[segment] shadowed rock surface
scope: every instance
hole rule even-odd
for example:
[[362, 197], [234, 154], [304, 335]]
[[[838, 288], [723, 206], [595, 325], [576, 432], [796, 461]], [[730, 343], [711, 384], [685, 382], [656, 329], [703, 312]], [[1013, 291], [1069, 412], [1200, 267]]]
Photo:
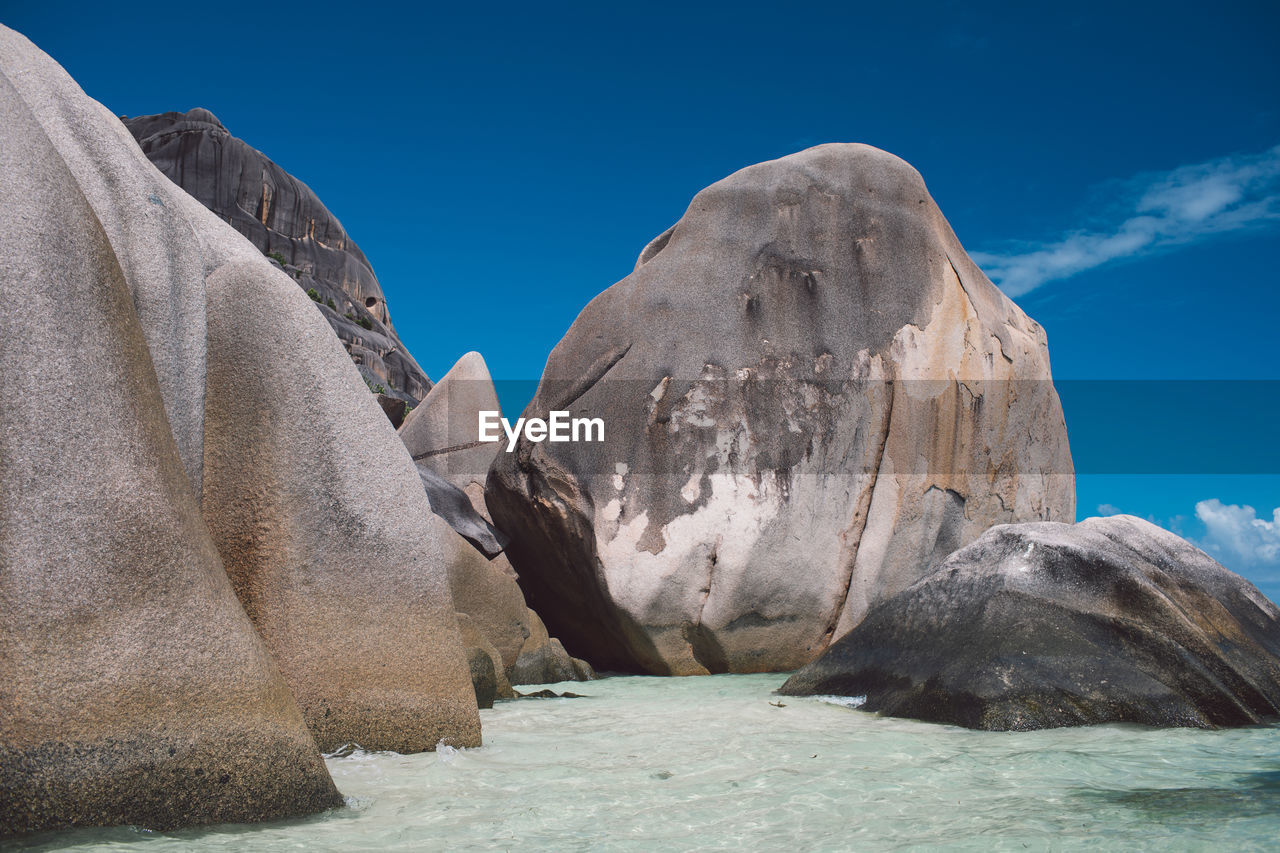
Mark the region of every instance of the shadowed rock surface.
[[530, 633], [509, 673], [510, 680], [513, 685], [552, 683], [564, 681], [587, 681], [596, 678], [593, 668], [585, 661], [571, 657], [558, 639], [551, 637], [539, 616], [533, 610], [527, 610]]
[[210, 111], [198, 107], [185, 113], [174, 112], [123, 119], [147, 157], [170, 179], [246, 237], [264, 253], [282, 258], [276, 261], [304, 291], [315, 293], [316, 308], [323, 314], [372, 388], [381, 384], [388, 394], [417, 403], [430, 390], [431, 382], [400, 341], [392, 325], [385, 297], [366, 257], [337, 220], [309, 188], [251, 146], [232, 135]]
[[457, 616], [479, 708], [491, 708], [495, 699], [509, 699], [515, 696], [506, 674], [501, 655], [467, 614], [458, 612]]
[[478, 412], [500, 410], [495, 388], [482, 355], [474, 352], [464, 355], [407, 417], [399, 433], [414, 459], [434, 510], [474, 547], [456, 541], [449, 560], [449, 578], [456, 609], [473, 623], [477, 630], [499, 653], [499, 664], [512, 684], [546, 683], [567, 680], [586, 680], [595, 676], [586, 661], [572, 659], [560, 643], [549, 636], [540, 618], [527, 607], [514, 571], [501, 551], [508, 539], [490, 524], [482, 485], [499, 444], [478, 442]]
[[341, 803], [317, 750], [354, 740], [371, 749], [429, 750], [439, 741], [478, 746], [480, 722], [448, 590], [440, 543], [454, 534], [432, 515], [411, 460], [355, 368], [303, 292], [256, 248], [154, 169], [118, 120], [25, 38], [0, 26], [0, 169], [0, 606], [0, 832], [79, 824], [135, 823], [156, 828], [302, 814]]
[[443, 520], [485, 558], [490, 560], [500, 555], [507, 541], [506, 537], [491, 524], [486, 515], [473, 504], [470, 495], [427, 467], [418, 466], [419, 479], [428, 498], [432, 511]]
[[1034, 523], [998, 526], [948, 558], [929, 577], [872, 610], [860, 625], [787, 681], [779, 692], [786, 695], [828, 694], [866, 697], [864, 710], [996, 731], [1123, 722], [1162, 726], [1217, 727], [1255, 724], [1280, 717], [1280, 610], [1249, 583], [1174, 534], [1132, 516], [1089, 519], [1078, 524]]
[[604, 420], [604, 442], [521, 443], [514, 453], [496, 453], [486, 497], [497, 526], [512, 538], [507, 550], [531, 605], [571, 650], [608, 669], [668, 674], [789, 670], [805, 664], [860, 620], [870, 605], [907, 587], [945, 556], [997, 522], [1074, 518], [1073, 470], [1043, 330], [994, 287], [964, 252], [915, 170], [897, 157], [864, 145], [832, 144], [745, 169], [697, 194], [680, 222], [645, 247], [632, 274], [592, 300], [554, 350], [526, 416], [545, 418], [552, 409]]
[[377, 394], [376, 398], [393, 427], [398, 429], [403, 422], [408, 407], [404, 399], [383, 394]]

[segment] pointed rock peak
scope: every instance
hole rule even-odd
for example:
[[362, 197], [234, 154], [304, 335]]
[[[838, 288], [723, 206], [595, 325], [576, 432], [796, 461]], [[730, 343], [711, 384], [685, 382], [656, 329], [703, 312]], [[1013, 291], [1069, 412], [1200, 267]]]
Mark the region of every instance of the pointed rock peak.
[[441, 380], [441, 384], [448, 380], [461, 381], [482, 381], [492, 383], [491, 376], [484, 358], [479, 352], [472, 351], [463, 355], [448, 372], [445, 377]]
[[459, 445], [470, 444], [476, 440], [477, 414], [481, 411], [501, 411], [494, 385], [486, 364], [480, 353], [472, 351], [462, 356], [439, 382], [435, 384], [419, 406], [408, 415], [400, 429], [401, 436], [415, 458], [420, 454]]
[[398, 432], [420, 469], [426, 467], [447, 478], [461, 489], [472, 483], [483, 484], [497, 445], [478, 443], [478, 414], [483, 411], [500, 413], [500, 406], [494, 385], [483, 357], [478, 352], [469, 352], [458, 361], [406, 418]]

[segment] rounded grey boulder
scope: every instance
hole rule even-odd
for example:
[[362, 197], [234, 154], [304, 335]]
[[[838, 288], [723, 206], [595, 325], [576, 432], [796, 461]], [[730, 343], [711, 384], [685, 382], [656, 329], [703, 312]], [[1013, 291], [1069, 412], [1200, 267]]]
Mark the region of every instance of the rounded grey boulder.
[[1256, 724], [1280, 716], [1280, 610], [1254, 587], [1178, 536], [1132, 516], [1089, 519], [1078, 524], [1034, 523], [998, 526], [951, 556], [923, 581], [872, 609], [862, 623], [782, 685], [783, 695], [827, 694], [865, 697], [864, 710], [982, 729], [1015, 730], [1120, 722], [1165, 726], [1215, 727]]
[[913, 167], [865, 144], [831, 144], [744, 169], [697, 194], [679, 222], [644, 249], [632, 274], [591, 300], [553, 351], [526, 417], [546, 418], [553, 409], [604, 420], [604, 442], [521, 442], [514, 452], [495, 454], [486, 498], [531, 605], [571, 652], [607, 669], [673, 674], [789, 670], [805, 664], [860, 620], [870, 605], [912, 584], [934, 563], [996, 522], [1074, 518], [1074, 474], [1043, 330], [997, 290], [968, 258]]
[[[119, 221], [94, 206], [101, 198], [72, 169], [88, 162], [83, 150], [114, 117], [85, 97], [56, 65], [15, 32], [0, 26], [0, 338], [0, 836], [74, 825], [135, 824], [156, 830], [209, 822], [251, 821], [310, 813], [342, 804], [297, 703], [235, 594], [204, 522], [193, 478], [197, 461], [198, 416], [166, 417], [165, 394], [181, 410], [192, 404], [186, 371], [166, 359], [182, 336], [150, 348], [142, 318], [154, 321], [161, 310], [148, 286], [158, 283], [112, 242]], [[181, 277], [192, 258], [177, 251], [171, 272]], [[134, 233], [154, 234], [165, 229], [140, 217]], [[156, 240], [149, 251], [163, 255], [170, 246]], [[148, 207], [146, 186], [132, 185]], [[68, 133], [60, 113], [79, 128]], [[192, 363], [204, 349], [195, 340]]]
[[153, 828], [270, 818], [317, 811], [341, 803], [319, 752], [354, 740], [369, 749], [419, 750], [480, 743], [479, 716], [448, 588], [441, 543], [454, 533], [432, 514], [411, 459], [329, 327], [295, 283], [249, 242], [154, 169], [115, 116], [84, 94], [59, 66], [13, 30], [0, 29], [0, 414], [0, 834], [65, 825], [135, 823]]

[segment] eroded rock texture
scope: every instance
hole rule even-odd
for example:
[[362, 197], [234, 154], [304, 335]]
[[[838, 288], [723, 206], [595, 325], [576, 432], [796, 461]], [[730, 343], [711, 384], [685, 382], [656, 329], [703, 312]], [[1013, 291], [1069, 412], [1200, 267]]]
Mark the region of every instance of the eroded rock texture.
[[863, 708], [892, 715], [994, 730], [1020, 730], [1116, 722], [1203, 727], [1257, 724], [1280, 716], [1280, 610], [1250, 584], [1174, 534], [1132, 516], [1089, 519], [1078, 524], [1032, 523], [998, 526], [948, 558], [932, 575], [871, 610], [860, 625], [787, 681], [780, 692], [791, 695], [829, 694], [867, 697]]
[[313, 293], [317, 309], [323, 314], [372, 388], [380, 385], [387, 394], [416, 402], [426, 395], [432, 384], [400, 341], [392, 324], [386, 300], [368, 260], [336, 219], [309, 188], [251, 146], [232, 135], [210, 111], [196, 107], [185, 114], [174, 112], [125, 119], [125, 124], [149, 159], [168, 177], [247, 238], [263, 252], [271, 255], [303, 290]]
[[[515, 573], [506, 557], [462, 519], [463, 512], [443, 513], [460, 533], [450, 552], [448, 563], [451, 590], [456, 608], [498, 654], [495, 665], [511, 685], [588, 679], [595, 676], [587, 663], [571, 658], [559, 641], [551, 638], [539, 617], [527, 607]], [[482, 521], [490, 521], [484, 494], [484, 481], [499, 444], [478, 442], [478, 412], [501, 411], [494, 385], [482, 356], [474, 352], [464, 355], [434, 387], [422, 403], [411, 412], [399, 432], [415, 461], [428, 490], [437, 479], [461, 489]], [[433, 507], [442, 500], [438, 485], [433, 491]]]
[[992, 285], [964, 252], [914, 168], [869, 146], [836, 143], [747, 168], [698, 193], [679, 222], [644, 249], [632, 274], [590, 302], [552, 353], [527, 416], [546, 417], [551, 409], [605, 420], [605, 442], [522, 443], [514, 453], [498, 453], [488, 481], [488, 503], [532, 606], [570, 649], [604, 668], [675, 674], [798, 668], [861, 620], [870, 605], [909, 586], [953, 550], [1000, 521], [1074, 518], [1073, 470], [1043, 330]]
[[85, 95], [59, 66], [16, 32], [0, 29], [0, 410], [0, 835], [65, 825], [132, 823], [155, 828], [295, 815], [341, 804], [317, 749], [355, 740], [368, 748], [429, 749], [439, 741], [478, 745], [480, 726], [438, 544], [450, 530], [432, 516], [411, 460], [353, 366], [307, 297], [255, 247], [156, 171], [114, 115]]

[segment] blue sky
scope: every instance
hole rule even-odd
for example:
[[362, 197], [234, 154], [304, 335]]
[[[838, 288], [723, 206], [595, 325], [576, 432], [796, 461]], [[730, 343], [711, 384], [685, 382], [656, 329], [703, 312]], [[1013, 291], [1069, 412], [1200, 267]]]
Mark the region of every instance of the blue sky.
[[[112, 111], [133, 115], [202, 106], [315, 189], [373, 261], [404, 341], [434, 379], [467, 350], [481, 350], [498, 380], [537, 380], [548, 352], [589, 298], [628, 273], [640, 248], [679, 217], [694, 192], [739, 168], [825, 141], [867, 141], [915, 164], [967, 249], [1049, 332], [1055, 377], [1064, 380], [1280, 380], [1276, 325], [1280, 317], [1280, 50], [1280, 6], [1274, 3], [956, 3], [426, 4], [390, 10], [377, 4], [91, 4], [0, 0], [0, 21], [30, 36]], [[1219, 415], [1192, 384], [1160, 406], [1114, 409], [1080, 388], [1063, 390], [1079, 466], [1080, 516], [1112, 508], [1152, 518], [1204, 543], [1222, 560], [1280, 598], [1280, 472], [1274, 429], [1277, 385], [1252, 383]], [[1185, 448], [1188, 465], [1140, 475], [1098, 446], [1109, 430], [1140, 448], [1147, 439]], [[1216, 459], [1256, 458], [1252, 474]]]

